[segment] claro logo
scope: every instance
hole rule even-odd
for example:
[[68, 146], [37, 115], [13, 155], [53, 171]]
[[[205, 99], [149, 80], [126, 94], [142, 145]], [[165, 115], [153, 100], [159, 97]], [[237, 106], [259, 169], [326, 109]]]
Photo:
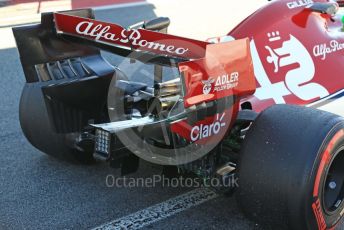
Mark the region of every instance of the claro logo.
[[220, 114], [218, 114], [216, 115], [216, 119], [213, 123], [209, 124], [200, 124], [196, 126], [193, 127], [191, 131], [190, 137], [193, 142], [209, 137], [219, 134], [221, 130], [226, 124], [223, 120], [225, 115], [225, 113], [223, 113], [220, 118]]

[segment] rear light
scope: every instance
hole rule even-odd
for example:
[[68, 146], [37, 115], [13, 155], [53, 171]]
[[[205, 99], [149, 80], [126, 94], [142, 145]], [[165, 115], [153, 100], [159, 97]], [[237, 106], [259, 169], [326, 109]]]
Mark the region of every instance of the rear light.
[[96, 129], [95, 144], [95, 152], [107, 158], [108, 158], [110, 154], [111, 140], [111, 134], [108, 132], [104, 130], [100, 129]]

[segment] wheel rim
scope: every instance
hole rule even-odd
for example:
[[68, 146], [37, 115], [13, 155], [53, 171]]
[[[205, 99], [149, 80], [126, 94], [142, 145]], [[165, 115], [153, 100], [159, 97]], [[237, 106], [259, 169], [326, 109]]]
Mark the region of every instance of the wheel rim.
[[329, 168], [327, 171], [326, 176], [324, 187], [323, 196], [323, 202], [325, 211], [329, 214], [337, 211], [341, 207], [344, 202], [344, 147], [341, 147], [334, 155], [335, 157], [333, 158]]

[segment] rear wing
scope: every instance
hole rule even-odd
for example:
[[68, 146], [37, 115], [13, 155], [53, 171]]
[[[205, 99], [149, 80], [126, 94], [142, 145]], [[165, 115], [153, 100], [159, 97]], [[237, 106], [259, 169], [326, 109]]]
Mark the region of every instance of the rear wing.
[[[100, 54], [100, 48], [125, 57], [130, 54], [130, 58], [146, 62], [157, 63], [161, 65], [177, 66], [185, 77], [191, 74], [187, 70], [192, 70], [192, 75], [204, 75], [198, 83], [204, 82], [218, 76], [227, 76], [238, 73], [246, 87], [229, 87], [238, 90], [232, 93], [243, 95], [254, 91], [255, 87], [252, 62], [248, 42], [240, 40], [217, 44], [181, 37], [140, 28], [135, 29], [123, 27], [117, 24], [99, 21], [94, 19], [93, 11], [89, 9], [75, 10], [56, 13], [48, 13], [42, 14], [41, 24], [19, 27], [13, 29], [27, 82], [48, 81], [52, 79], [69, 79], [79, 75], [83, 78], [89, 76], [104, 76], [113, 72], [115, 68], [105, 61]], [[182, 63], [191, 61], [188, 68]], [[189, 66], [193, 64], [197, 64], [197, 70]], [[193, 84], [194, 80], [188, 80], [184, 82]], [[195, 90], [195, 85], [186, 88], [191, 88]], [[236, 68], [228, 68], [234, 64]], [[205, 96], [213, 99], [210, 94]], [[201, 100], [191, 100], [197, 103]], [[188, 107], [194, 103], [187, 103]]]
[[[205, 104], [219, 104], [231, 95], [236, 98], [254, 93], [256, 87], [248, 38], [217, 44], [171, 35], [156, 31], [166, 26], [166, 22], [150, 25], [146, 25], [145, 29], [139, 27], [133, 28], [125, 28], [116, 24], [95, 20], [91, 9], [42, 14], [41, 24], [17, 27], [13, 29], [27, 83], [38, 83], [42, 90], [51, 122], [57, 133], [64, 133], [80, 131], [92, 120], [99, 121], [108, 95], [108, 90], [113, 76], [123, 74], [116, 67], [108, 63], [101, 55], [100, 50], [105, 50], [124, 57], [155, 65], [156, 72], [163, 72], [157, 67], [166, 66], [178, 67], [183, 91], [182, 95], [185, 108], [196, 109]], [[158, 83], [162, 78], [156, 77], [160, 74], [153, 74]]]
[[[70, 15], [63, 13], [55, 13], [54, 16], [57, 34], [64, 36], [87, 40], [97, 44], [101, 44], [107, 47], [114, 47], [137, 52], [146, 52], [156, 55], [173, 59], [180, 59], [176, 62], [182, 75], [182, 79], [184, 84], [184, 106], [188, 107], [202, 103], [216, 100], [233, 95], [242, 96], [253, 93], [255, 89], [255, 83], [248, 39], [243, 39], [225, 43], [213, 44], [206, 42], [143, 29], [126, 29], [119, 25], [95, 20], [74, 15]], [[214, 91], [207, 92], [203, 90], [204, 84], [214, 84]]]
[[[162, 65], [169, 65], [179, 61], [177, 57], [172, 63], [169, 57], [148, 53], [137, 52], [127, 47], [113, 46], [106, 45], [102, 43], [92, 41], [87, 39], [69, 36], [56, 29], [54, 13], [42, 13], [41, 18], [41, 23], [29, 25], [14, 27], [13, 31], [19, 53], [21, 62], [27, 83], [40, 82], [46, 82], [52, 80], [67, 80], [76, 77], [83, 78], [93, 76], [104, 76], [114, 71], [114, 67], [105, 61], [100, 54], [100, 50], [105, 50], [118, 55], [125, 57], [129, 55], [134, 59], [137, 55], [137, 59], [143, 62], [158, 63]], [[83, 18], [86, 20], [90, 20], [94, 19], [94, 12], [90, 9], [82, 9], [63, 12], [61, 13], [72, 17]], [[63, 21], [68, 25], [69, 21]], [[147, 27], [153, 28], [148, 25]]]
[[126, 29], [119, 25], [112, 23], [104, 22], [65, 13], [54, 13], [54, 17], [57, 34], [68, 35], [89, 40], [99, 44], [104, 44], [105, 46], [116, 47], [133, 51], [146, 51], [158, 55], [164, 55], [168, 57], [174, 57], [188, 59], [195, 59], [204, 57], [206, 47], [209, 43], [192, 39], [176, 36], [140, 28], [136, 29]]

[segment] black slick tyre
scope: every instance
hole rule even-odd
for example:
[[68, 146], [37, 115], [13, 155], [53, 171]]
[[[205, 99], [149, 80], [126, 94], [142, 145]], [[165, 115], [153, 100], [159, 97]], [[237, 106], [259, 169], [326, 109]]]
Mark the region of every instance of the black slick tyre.
[[277, 105], [269, 108], [261, 113], [255, 121], [246, 136], [243, 144], [239, 166], [239, 186], [237, 197], [239, 205], [248, 217], [267, 226], [273, 226], [275, 230], [283, 228], [309, 230], [317, 229], [321, 230], [330, 229], [335, 229], [338, 225], [344, 214], [344, 122], [342, 118], [333, 114], [314, 109], [289, 105]]

